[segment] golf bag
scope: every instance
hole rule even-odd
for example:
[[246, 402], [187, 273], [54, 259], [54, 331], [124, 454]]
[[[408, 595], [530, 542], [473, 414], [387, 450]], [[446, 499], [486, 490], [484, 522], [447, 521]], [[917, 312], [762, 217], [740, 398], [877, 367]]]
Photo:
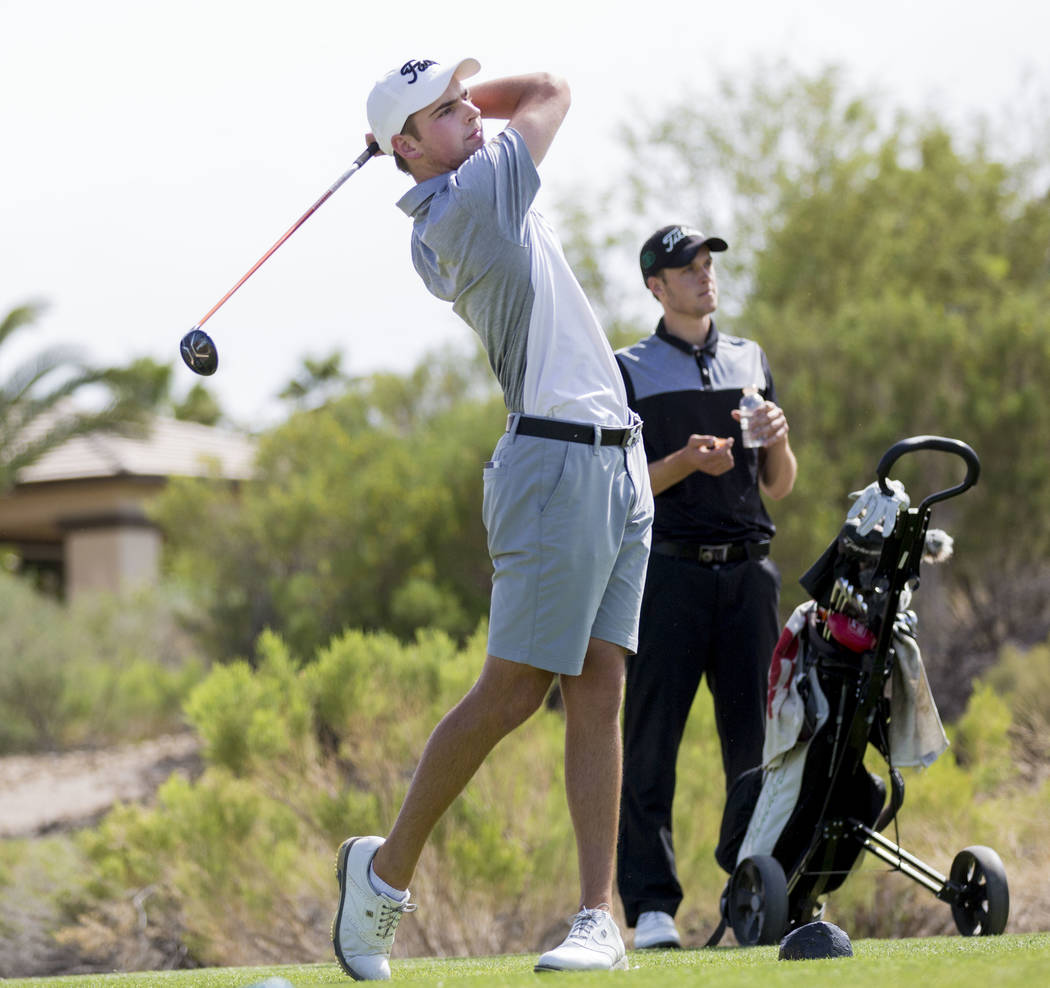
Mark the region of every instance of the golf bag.
[[[896, 818], [904, 800], [904, 782], [898, 767], [930, 765], [948, 746], [923, 667], [916, 636], [917, 617], [909, 607], [919, 583], [920, 562], [940, 562], [951, 554], [952, 539], [928, 527], [933, 504], [964, 492], [977, 481], [980, 465], [971, 447], [956, 440], [921, 435], [894, 444], [879, 462], [876, 481], [860, 493], [837, 537], [800, 581], [812, 598], [793, 612], [776, 646], [770, 668], [763, 766], [737, 778], [728, 795], [716, 858], [731, 876], [721, 899], [722, 922], [708, 945], [716, 944], [729, 924], [741, 945], [776, 944], [785, 933], [822, 915], [824, 895], [842, 886], [864, 849], [913, 879], [950, 904], [957, 927], [965, 935], [1002, 933], [1010, 910], [1006, 876], [997, 853], [977, 845], [958, 853], [946, 878], [879, 833]], [[887, 480], [888, 471], [902, 454], [931, 449], [962, 457], [968, 472], [958, 486], [929, 495], [915, 510], [901, 483]], [[867, 769], [863, 760], [869, 743], [886, 759], [890, 786]]]

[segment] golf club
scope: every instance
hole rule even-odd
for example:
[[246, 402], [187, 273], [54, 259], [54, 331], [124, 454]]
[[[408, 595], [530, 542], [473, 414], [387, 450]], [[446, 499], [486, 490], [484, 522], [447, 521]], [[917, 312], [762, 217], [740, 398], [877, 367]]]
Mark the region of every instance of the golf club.
[[266, 252], [247, 272], [198, 322], [183, 338], [180, 345], [181, 356], [190, 369], [201, 376], [214, 374], [218, 365], [218, 355], [214, 340], [200, 328], [288, 238], [353, 174], [380, 150], [377, 143], [372, 142], [350, 167]]

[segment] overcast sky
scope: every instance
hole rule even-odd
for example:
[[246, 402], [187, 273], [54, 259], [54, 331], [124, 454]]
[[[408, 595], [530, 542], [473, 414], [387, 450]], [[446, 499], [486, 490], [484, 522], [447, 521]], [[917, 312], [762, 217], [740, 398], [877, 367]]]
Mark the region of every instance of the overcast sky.
[[[34, 298], [49, 303], [44, 319], [0, 363], [0, 375], [17, 359], [50, 343], [80, 343], [99, 364], [116, 365], [142, 355], [176, 363], [176, 396], [197, 380], [176, 357], [179, 339], [347, 168], [364, 147], [364, 101], [374, 79], [409, 58], [478, 57], [484, 78], [544, 68], [565, 75], [573, 87], [573, 108], [543, 167], [540, 208], [597, 173], [618, 124], [632, 106], [659, 108], [683, 89], [714, 95], [717, 72], [748, 72], [758, 59], [784, 58], [806, 72], [838, 64], [856, 87], [880, 89], [903, 107], [933, 107], [951, 119], [995, 113], [1020, 91], [1022, 78], [1049, 79], [1050, 4], [1021, 0], [885, 0], [878, 2], [742, 0], [721, 4], [648, 4], [623, 0], [532, 0], [524, 4], [454, 5], [398, 0], [380, 4], [348, 0], [0, 0], [0, 312]], [[340, 350], [348, 373], [409, 369], [436, 343], [469, 341], [471, 331], [424, 291], [408, 260], [409, 221], [393, 205], [408, 185], [389, 159], [379, 159], [354, 176], [207, 323], [222, 356], [218, 374], [206, 380], [232, 418], [252, 428], [270, 423], [284, 411], [274, 398], [306, 357]]]

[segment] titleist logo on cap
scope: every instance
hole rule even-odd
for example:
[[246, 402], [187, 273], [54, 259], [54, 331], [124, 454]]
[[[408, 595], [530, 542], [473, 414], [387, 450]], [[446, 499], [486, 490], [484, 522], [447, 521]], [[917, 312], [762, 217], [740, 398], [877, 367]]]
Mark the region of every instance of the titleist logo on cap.
[[430, 67], [438, 63], [432, 60], [408, 60], [401, 68], [399, 73], [403, 76], [411, 76], [407, 83], [409, 85], [413, 84], [417, 81], [418, 73], [424, 72]]
[[688, 227], [674, 227], [661, 238], [661, 242], [664, 244], [665, 252], [670, 253], [678, 242], [690, 236], [703, 237], [703, 234], [698, 230]]

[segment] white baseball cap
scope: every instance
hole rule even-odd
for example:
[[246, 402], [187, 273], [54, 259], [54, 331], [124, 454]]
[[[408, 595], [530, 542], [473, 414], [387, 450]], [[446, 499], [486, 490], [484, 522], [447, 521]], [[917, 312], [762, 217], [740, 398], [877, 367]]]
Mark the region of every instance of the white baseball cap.
[[425, 59], [412, 59], [388, 73], [375, 83], [367, 101], [367, 115], [370, 127], [382, 151], [388, 154], [392, 153], [391, 137], [402, 132], [409, 116], [437, 100], [445, 91], [453, 77], [467, 78], [480, 71], [480, 64], [476, 59], [469, 58], [443, 66], [434, 61]]

